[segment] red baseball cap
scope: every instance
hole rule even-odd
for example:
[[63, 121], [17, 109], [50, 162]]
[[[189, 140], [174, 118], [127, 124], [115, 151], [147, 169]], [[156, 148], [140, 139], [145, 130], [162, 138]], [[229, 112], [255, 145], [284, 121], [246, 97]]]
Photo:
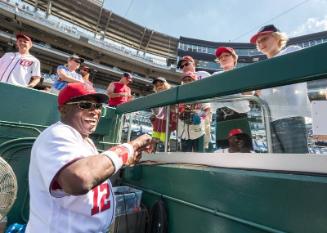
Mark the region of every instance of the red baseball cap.
[[197, 80], [197, 75], [195, 73], [188, 71], [190, 72], [187, 72], [182, 74], [182, 79], [181, 77], [182, 81], [185, 77], [190, 77], [194, 80]]
[[228, 138], [234, 136], [245, 133], [239, 128], [235, 128], [235, 129], [230, 130], [228, 134]]
[[91, 86], [80, 82], [75, 82], [77, 83], [69, 83], [65, 88], [61, 90], [58, 96], [58, 106], [62, 106], [67, 103], [77, 98], [85, 97], [89, 97], [91, 96], [97, 98], [98, 102], [101, 103], [107, 103], [108, 99], [107, 95], [101, 93], [97, 93], [95, 89]]
[[234, 49], [230, 47], [218, 47], [216, 50], [215, 54], [218, 59], [219, 57], [223, 52], [227, 52], [232, 54], [236, 54]]
[[267, 25], [262, 27], [261, 27], [257, 33], [251, 37], [250, 42], [250, 43], [255, 44], [256, 44], [257, 38], [262, 35], [269, 34], [275, 32], [279, 32], [280, 30], [273, 25]]
[[180, 59], [177, 65], [178, 69], [180, 67], [183, 61], [185, 61], [195, 63], [193, 58], [190, 56], [183, 56], [182, 59]]
[[23, 33], [17, 33], [16, 35], [16, 39], [23, 38], [31, 42], [32, 42], [31, 38], [25, 34]]

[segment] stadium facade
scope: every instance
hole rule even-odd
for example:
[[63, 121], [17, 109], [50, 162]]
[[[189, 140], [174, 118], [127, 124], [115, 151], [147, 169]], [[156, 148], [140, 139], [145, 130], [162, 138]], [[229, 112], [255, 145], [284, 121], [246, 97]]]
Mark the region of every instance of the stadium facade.
[[[176, 68], [177, 61], [184, 55], [190, 55], [195, 58], [198, 70], [205, 70], [211, 73], [220, 69], [214, 58], [215, 49], [220, 46], [229, 46], [234, 48], [239, 56], [238, 68], [266, 58], [256, 50], [255, 46], [247, 43], [214, 42], [184, 37], [176, 38], [147, 28], [130, 21], [102, 7], [103, 0], [72, 0], [68, 1], [62, 0], [25, 0], [21, 1], [15, 0], [1, 0], [0, 5], [0, 18], [4, 23], [0, 25], [0, 55], [15, 48], [15, 32], [24, 31], [32, 37], [34, 42], [32, 53], [41, 60], [42, 70], [46, 79], [51, 81], [54, 76], [49, 75], [55, 73], [55, 68], [60, 64], [64, 64], [69, 55], [78, 54], [86, 58], [86, 64], [91, 67], [95, 86], [104, 90], [111, 81], [118, 80], [123, 72], [132, 72], [136, 78], [131, 89], [138, 95], [145, 95], [152, 91], [151, 83], [153, 78], [163, 76], [171, 83], [177, 85], [179, 81], [180, 73]], [[297, 44], [304, 48], [326, 42], [327, 38], [327, 31], [291, 38], [288, 44]]]

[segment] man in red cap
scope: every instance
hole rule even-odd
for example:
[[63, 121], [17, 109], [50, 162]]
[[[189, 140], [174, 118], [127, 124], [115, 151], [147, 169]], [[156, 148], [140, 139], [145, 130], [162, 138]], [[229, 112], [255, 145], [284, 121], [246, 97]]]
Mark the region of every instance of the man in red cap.
[[228, 140], [229, 148], [224, 149], [220, 149], [215, 152], [219, 153], [254, 153], [253, 149], [252, 140], [250, 136], [242, 131], [242, 129], [236, 128], [231, 130], [230, 130], [228, 134]]
[[[250, 110], [249, 101], [245, 100], [237, 100], [239, 101], [225, 102], [215, 102], [211, 103], [213, 112], [216, 112], [216, 122], [218, 126], [225, 121], [228, 121], [238, 119], [242, 119], [249, 128], [249, 124], [247, 120], [247, 114]], [[216, 61], [220, 66], [223, 69], [214, 73], [213, 75], [219, 74], [235, 69], [237, 64], [238, 56], [233, 48], [224, 46], [221, 46], [217, 48], [215, 53], [216, 57]], [[223, 133], [218, 130], [217, 135], [220, 139], [215, 141], [218, 147], [224, 147], [228, 145], [227, 139], [221, 139]], [[226, 96], [227, 97], [240, 97], [243, 95], [240, 93]], [[252, 95], [252, 92], [242, 93], [248, 95]], [[220, 76], [215, 77], [219, 78]]]
[[135, 164], [141, 157], [142, 151], [152, 151], [152, 140], [150, 136], [143, 135], [132, 141], [112, 148], [99, 154], [97, 149], [89, 136], [95, 131], [101, 115], [102, 105], [107, 102], [108, 98], [105, 94], [98, 93], [90, 86], [83, 83], [70, 83], [60, 91], [58, 98], [58, 104], [61, 120], [44, 130], [37, 138], [32, 148], [29, 173], [30, 208], [29, 221], [26, 229], [26, 233], [39, 232], [67, 232], [68, 228], [70, 233], [87, 232], [106, 232], [113, 220], [115, 207], [111, 184], [108, 178], [120, 170], [121, 166]]
[[4, 54], [0, 59], [0, 82], [3, 82], [21, 86], [28, 87], [33, 87], [37, 85], [40, 81], [41, 76], [40, 67], [40, 61], [28, 52], [32, 46], [31, 38], [24, 34], [18, 33], [16, 36], [16, 46], [19, 51], [15, 53], [9, 52]]
[[238, 58], [238, 56], [233, 48], [221, 46], [217, 48], [215, 53], [216, 57], [216, 60], [219, 64], [223, 71], [219, 71], [212, 74], [214, 75], [220, 73], [224, 71], [228, 71], [234, 69], [236, 66]]
[[133, 77], [130, 73], [124, 72], [119, 82], [111, 82], [108, 87], [107, 89], [107, 93], [109, 97], [109, 106], [114, 107], [127, 102], [133, 99], [133, 96], [132, 96], [130, 87], [128, 85], [133, 82]]

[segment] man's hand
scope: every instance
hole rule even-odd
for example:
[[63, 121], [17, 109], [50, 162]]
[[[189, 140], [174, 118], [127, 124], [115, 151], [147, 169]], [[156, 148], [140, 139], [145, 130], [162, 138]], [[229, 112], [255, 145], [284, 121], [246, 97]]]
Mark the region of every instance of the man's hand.
[[155, 146], [155, 142], [152, 138], [152, 137], [146, 134], [140, 136], [134, 140], [128, 143], [132, 145], [134, 150], [134, 154], [133, 157], [128, 160], [128, 165], [131, 165], [136, 163], [140, 160], [142, 156], [142, 152], [144, 151], [148, 153], [150, 153], [154, 152]]
[[41, 80], [40, 77], [35, 76], [34, 78], [34, 75], [31, 79], [30, 83], [27, 85], [27, 87], [34, 88], [40, 81]]

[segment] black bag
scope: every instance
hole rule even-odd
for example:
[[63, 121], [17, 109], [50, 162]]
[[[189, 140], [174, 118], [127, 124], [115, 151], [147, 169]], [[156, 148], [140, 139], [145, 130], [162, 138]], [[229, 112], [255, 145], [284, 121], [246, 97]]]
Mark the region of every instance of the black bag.
[[154, 204], [151, 210], [151, 229], [150, 233], [168, 233], [168, 222], [167, 213], [163, 199], [162, 198]]

